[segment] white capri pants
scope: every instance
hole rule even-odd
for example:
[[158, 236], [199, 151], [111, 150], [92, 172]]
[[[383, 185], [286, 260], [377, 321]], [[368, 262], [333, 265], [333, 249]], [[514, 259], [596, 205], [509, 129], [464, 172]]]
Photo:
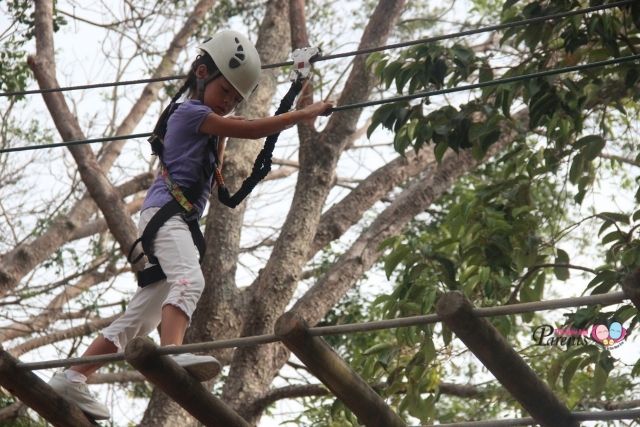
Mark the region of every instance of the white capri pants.
[[[114, 343], [121, 352], [130, 340], [138, 336], [146, 336], [158, 326], [161, 320], [162, 308], [168, 304], [175, 306], [185, 313], [190, 320], [204, 288], [204, 278], [199, 263], [199, 254], [195, 246], [188, 225], [178, 213], [160, 227], [153, 243], [154, 253], [168, 279], [139, 288], [129, 303], [124, 314], [103, 330], [102, 334], [104, 338]], [[147, 208], [141, 214], [139, 224], [139, 232], [143, 231], [149, 221], [160, 208]]]

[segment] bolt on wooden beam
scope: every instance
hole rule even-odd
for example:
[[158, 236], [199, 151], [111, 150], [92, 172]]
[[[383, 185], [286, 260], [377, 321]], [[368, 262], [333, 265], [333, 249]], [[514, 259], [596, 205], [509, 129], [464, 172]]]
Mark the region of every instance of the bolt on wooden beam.
[[473, 313], [474, 308], [471, 302], [460, 292], [448, 292], [437, 301], [436, 310], [448, 327], [454, 332], [482, 363], [529, 413], [534, 419], [545, 427], [579, 427], [578, 422], [572, 416], [568, 409], [524, 361], [491, 323], [486, 319], [480, 318]]
[[368, 427], [407, 427], [402, 420], [366, 382], [320, 337], [314, 337], [309, 334], [308, 326], [303, 318], [296, 313], [289, 312], [282, 315], [275, 324], [275, 335], [307, 366], [311, 373], [323, 382], [335, 396], [343, 402], [357, 417], [360, 422]]
[[147, 379], [180, 405], [199, 421], [209, 427], [250, 427], [249, 423], [210, 392], [169, 356], [158, 354], [158, 347], [148, 339], [143, 337], [139, 337], [130, 341], [125, 349], [125, 358], [129, 363], [144, 375]]
[[637, 269], [625, 276], [622, 282], [622, 286], [623, 290], [627, 297], [631, 300], [638, 310], [640, 310], [640, 269]]
[[17, 367], [18, 360], [0, 348], [0, 385], [6, 389], [52, 424], [58, 427], [87, 427], [97, 425], [88, 418], [80, 408], [64, 399], [53, 390], [50, 386], [29, 370]]

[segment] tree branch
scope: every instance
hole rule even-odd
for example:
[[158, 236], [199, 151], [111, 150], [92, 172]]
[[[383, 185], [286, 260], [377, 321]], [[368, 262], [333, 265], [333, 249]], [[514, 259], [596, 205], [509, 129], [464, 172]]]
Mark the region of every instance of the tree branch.
[[51, 333], [41, 337], [32, 339], [25, 342], [8, 350], [11, 355], [17, 358], [27, 352], [40, 347], [60, 341], [68, 339], [87, 335], [98, 331], [107, 326], [121, 315], [120, 313], [104, 319], [98, 319], [81, 325], [64, 330]]
[[[331, 394], [327, 388], [321, 384], [305, 384], [303, 385], [291, 385], [269, 390], [260, 398], [254, 401], [249, 409], [249, 413], [261, 413], [271, 405], [280, 400], [301, 398], [306, 397], [317, 397], [326, 396]], [[465, 385], [449, 383], [440, 383], [437, 388], [441, 394], [465, 398], [482, 398], [487, 392], [473, 385]], [[387, 383], [379, 383], [371, 386], [374, 390], [381, 392], [387, 387]], [[402, 394], [406, 393], [406, 388], [397, 389], [395, 394]]]
[[[327, 273], [296, 302], [291, 309], [302, 314], [310, 325], [317, 323], [333, 305], [339, 301], [349, 288], [354, 286], [360, 276], [377, 261], [381, 254], [378, 250], [379, 244], [385, 239], [400, 232], [413, 217], [427, 208], [439, 197], [450, 188], [454, 181], [475, 167], [478, 163], [468, 150], [456, 154], [449, 150], [438, 167], [433, 167], [398, 196], [395, 201], [382, 212], [371, 225], [338, 260]], [[506, 148], [518, 134], [503, 122], [501, 139], [491, 147], [487, 157]], [[520, 123], [526, 123], [528, 116], [527, 111], [514, 115], [514, 120]]]
[[25, 336], [34, 332], [44, 330], [59, 317], [65, 304], [94, 286], [120, 273], [120, 271], [116, 270], [114, 264], [110, 264], [103, 272], [91, 271], [80, 279], [77, 284], [70, 286], [66, 286], [63, 291], [53, 298], [40, 314], [32, 316], [26, 321], [18, 323], [17, 322], [5, 327], [0, 328], [0, 342], [6, 341], [20, 337]]
[[605, 153], [602, 153], [598, 156], [604, 159], [613, 160], [622, 163], [637, 167], [640, 167], [640, 163], [636, 161], [633, 159], [627, 158], [622, 156]]
[[[348, 112], [332, 117], [334, 126], [328, 125], [319, 138], [314, 130], [298, 127], [301, 140], [300, 159], [301, 167], [291, 207], [267, 264], [249, 288], [251, 315], [247, 317], [241, 335], [256, 335], [272, 332], [275, 321], [283, 312], [291, 298], [308, 257], [310, 243], [316, 231], [324, 203], [331, 188], [338, 157], [353, 131], [361, 111]], [[225, 384], [225, 397], [239, 413], [246, 413], [245, 408], [253, 398], [258, 396], [269, 386], [278, 368], [271, 363], [288, 354], [281, 345], [266, 345], [261, 347], [236, 349], [231, 368], [229, 380]], [[360, 47], [382, 44], [386, 40], [404, 4], [404, 0], [382, 0], [375, 9], [364, 31]], [[355, 64], [344, 93], [354, 90], [355, 96], [366, 97], [373, 87], [373, 81], [365, 67], [364, 59], [360, 58]], [[259, 365], [263, 365], [259, 371], [254, 368]]]
[[[102, 220], [87, 224], [88, 219], [96, 212], [97, 207], [89, 195], [85, 194], [71, 209], [66, 215], [61, 215], [54, 219], [52, 223], [46, 231], [30, 242], [22, 244], [11, 251], [0, 256], [0, 297], [12, 290], [26, 274], [46, 259], [63, 245], [73, 240], [89, 236], [92, 231], [99, 232], [106, 229], [106, 222]], [[152, 181], [153, 173], [143, 173], [117, 187], [121, 197], [126, 197], [148, 187]]]
[[[87, 144], [67, 147], [78, 165], [79, 173], [90, 194], [103, 213], [110, 230], [119, 244], [123, 254], [127, 254], [137, 236], [137, 229], [127, 212], [118, 192], [110, 182], [104, 172], [100, 167], [91, 149]], [[55, 63], [53, 41], [53, 20], [52, 13], [53, 7], [52, 0], [42, 0], [36, 2], [35, 11], [36, 56], [30, 56], [27, 61], [41, 88], [59, 88], [55, 75]], [[67, 104], [62, 93], [58, 92], [43, 93], [45, 103], [63, 140], [79, 140], [85, 138], [79, 124]], [[132, 267], [137, 270], [144, 266], [145, 261], [141, 260]]]

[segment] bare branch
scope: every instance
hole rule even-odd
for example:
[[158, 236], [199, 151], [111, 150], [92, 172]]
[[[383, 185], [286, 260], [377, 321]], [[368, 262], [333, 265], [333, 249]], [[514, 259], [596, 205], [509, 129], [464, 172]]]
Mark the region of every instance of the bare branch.
[[[301, 140], [299, 177], [290, 211], [296, 214], [288, 215], [269, 259], [256, 280], [248, 289], [255, 297], [250, 300], [251, 315], [247, 318], [242, 335], [258, 335], [271, 332], [275, 321], [289, 303], [308, 257], [309, 246], [316, 231], [325, 199], [331, 188], [338, 158], [354, 129], [361, 111], [347, 111], [333, 117], [320, 137], [313, 129], [298, 127], [299, 135]], [[281, 345], [267, 345], [254, 348], [236, 349], [229, 379], [225, 384], [225, 395], [235, 409], [242, 413], [250, 400], [268, 386], [277, 371], [270, 361], [287, 353]], [[361, 47], [382, 44], [388, 36], [404, 4], [404, 0], [382, 0], [378, 4], [365, 29], [360, 43]], [[353, 96], [363, 99], [372, 90], [373, 81], [362, 57], [355, 61], [342, 98], [345, 104]], [[264, 365], [262, 370], [253, 369], [259, 364]], [[247, 391], [247, 384], [252, 384], [252, 389]]]
[[640, 167], [640, 163], [633, 159], [632, 159], [617, 155], [605, 153], [602, 153], [598, 156], [601, 158], [615, 161], [617, 162], [626, 164], [637, 167]]
[[85, 324], [64, 330], [51, 333], [41, 337], [32, 339], [25, 342], [8, 350], [11, 355], [17, 358], [27, 352], [43, 346], [67, 339], [83, 336], [96, 332], [107, 326], [122, 314], [117, 314], [107, 318], [94, 320], [94, 321], [85, 323]]
[[[127, 212], [118, 192], [110, 182], [104, 172], [100, 167], [90, 147], [86, 145], [69, 146], [69, 150], [77, 163], [80, 175], [92, 197], [104, 215], [110, 230], [120, 245], [121, 250], [125, 255], [137, 237], [137, 229]], [[35, 23], [36, 43], [36, 56], [29, 57], [28, 62], [41, 88], [59, 88], [55, 75], [55, 63], [53, 41], [53, 21], [52, 14], [53, 6], [51, 0], [43, 0], [36, 3]], [[43, 97], [56, 126], [64, 140], [75, 140], [84, 139], [84, 135], [76, 118], [70, 110], [62, 93], [58, 92], [44, 93]], [[135, 265], [133, 269], [141, 269], [145, 263], [141, 260]]]
[[[398, 196], [396, 200], [379, 215], [371, 225], [340, 258], [325, 275], [298, 300], [292, 309], [304, 315], [311, 326], [318, 322], [332, 306], [336, 304], [348, 289], [354, 286], [359, 277], [377, 261], [381, 254], [378, 250], [379, 244], [388, 237], [399, 233], [414, 216], [428, 208], [432, 202], [449, 189], [453, 182], [478, 164], [469, 151], [464, 151], [457, 154], [450, 151], [444, 157], [441, 163], [412, 184]], [[490, 155], [506, 148], [518, 134], [503, 122], [501, 139], [491, 147]], [[527, 110], [513, 116], [520, 123], [525, 123], [528, 119]]]
[[[249, 410], [252, 413], [261, 413], [268, 407], [279, 400], [288, 399], [293, 399], [307, 397], [316, 397], [327, 396], [331, 394], [327, 388], [321, 384], [303, 384], [286, 386], [270, 390], [260, 398], [254, 401]], [[478, 398], [485, 396], [485, 391], [473, 385], [465, 385], [449, 383], [442, 383], [438, 385], [438, 391], [442, 394], [466, 398]], [[372, 384], [373, 390], [382, 391], [388, 386], [384, 383]], [[401, 388], [396, 390], [396, 394], [405, 394], [407, 389]]]
[[26, 321], [22, 322], [17, 322], [5, 327], [0, 328], [0, 342], [27, 335], [38, 331], [45, 330], [50, 324], [56, 320], [62, 312], [64, 304], [75, 298], [97, 284], [101, 283], [121, 272], [116, 270], [112, 264], [102, 272], [91, 271], [79, 280], [78, 283], [72, 286], [66, 286], [63, 291], [51, 300], [47, 306], [40, 314], [32, 316]]

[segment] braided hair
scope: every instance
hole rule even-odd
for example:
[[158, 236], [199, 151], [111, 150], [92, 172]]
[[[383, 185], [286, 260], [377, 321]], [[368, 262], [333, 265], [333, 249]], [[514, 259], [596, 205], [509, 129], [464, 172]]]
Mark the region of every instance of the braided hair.
[[[192, 64], [189, 72], [184, 82], [175, 95], [171, 99], [171, 101], [161, 114], [154, 128], [152, 135], [148, 140], [151, 144], [153, 153], [162, 157], [163, 145], [163, 141], [166, 133], [168, 120], [172, 113], [174, 112], [178, 105], [177, 101], [182, 97], [187, 90], [190, 96], [204, 89], [199, 85], [205, 84], [221, 75], [220, 71], [211, 57], [207, 54], [203, 53], [196, 58]], [[209, 78], [206, 79], [206, 83], [196, 77], [196, 69], [201, 65], [206, 65]]]

